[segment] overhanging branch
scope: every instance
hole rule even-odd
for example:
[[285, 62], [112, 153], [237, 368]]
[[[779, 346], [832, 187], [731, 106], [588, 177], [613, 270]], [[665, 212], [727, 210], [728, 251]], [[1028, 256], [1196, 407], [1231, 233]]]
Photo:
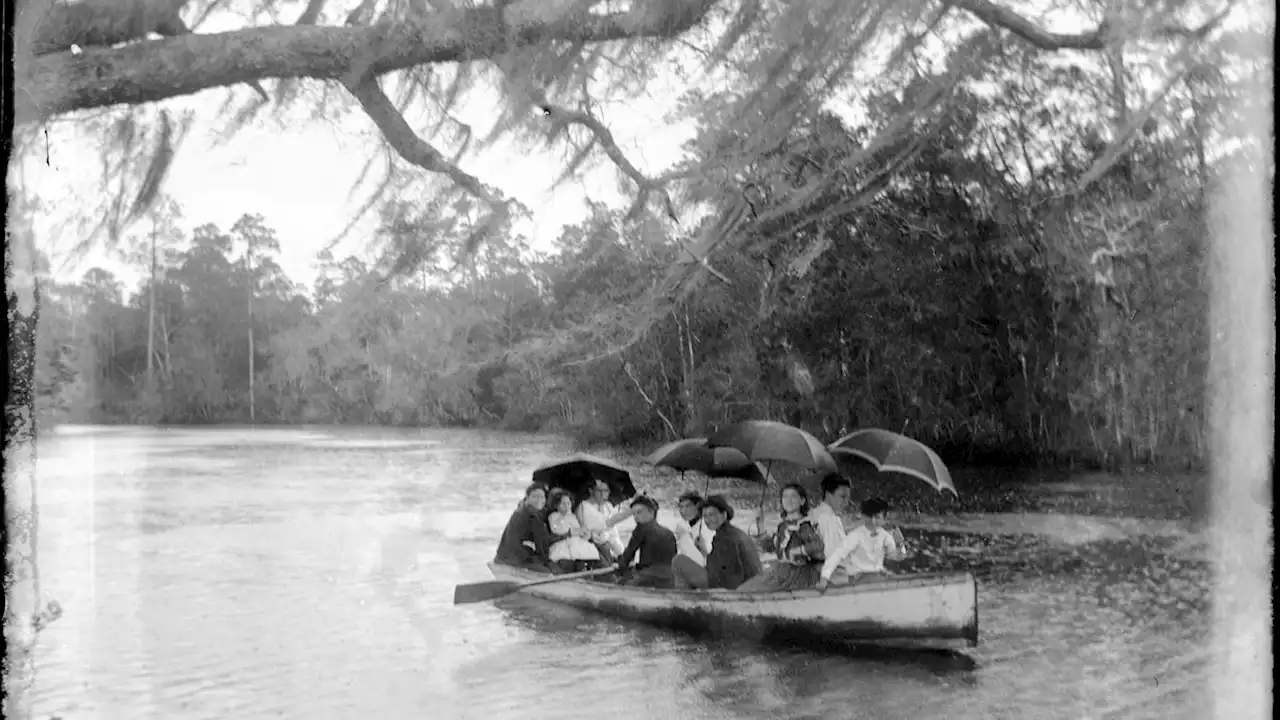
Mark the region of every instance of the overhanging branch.
[[492, 57], [511, 49], [557, 41], [596, 43], [627, 39], [669, 37], [683, 33], [699, 22], [718, 0], [669, 0], [659, 6], [641, 2], [635, 10], [602, 14], [580, 10], [562, 15], [534, 10], [518, 13], [486, 6], [433, 14], [419, 22], [382, 22], [369, 27], [274, 26], [211, 34], [199, 34], [135, 43], [116, 48], [21, 58], [17, 63], [16, 119], [18, 123], [37, 121], [78, 110], [122, 104], [142, 104], [196, 93], [207, 89], [269, 78], [341, 79], [371, 46], [382, 50], [370, 64], [369, 74], [378, 76], [418, 65], [470, 61]]
[[943, 0], [943, 4], [956, 7], [967, 11], [989, 26], [1007, 30], [1034, 46], [1044, 50], [1076, 49], [1085, 50], [1099, 50], [1105, 47], [1105, 25], [1082, 33], [1057, 33], [1046, 30], [1018, 13], [987, 0]]
[[[552, 123], [553, 135], [569, 125], [579, 125], [589, 130], [596, 142], [615, 165], [638, 186], [637, 196], [628, 214], [629, 219], [638, 216], [644, 209], [651, 195], [657, 194], [662, 201], [666, 212], [671, 219], [678, 222], [678, 215], [666, 186], [668, 178], [650, 178], [640, 171], [622, 152], [610, 130], [598, 119], [589, 113], [556, 106], [548, 102], [543, 91], [537, 90], [530, 93], [532, 100], [548, 117]], [[680, 237], [676, 241], [710, 273], [726, 284], [733, 284], [725, 275], [710, 265], [706, 257], [699, 258]]]
[[667, 213], [673, 220], [678, 218], [672, 201], [662, 182], [646, 177], [622, 152], [610, 130], [599, 120], [589, 113], [556, 106], [549, 103], [541, 89], [531, 93], [532, 100], [547, 116], [551, 121], [553, 135], [570, 125], [577, 125], [588, 129], [595, 138], [601, 149], [618, 168], [638, 186], [638, 195], [630, 214], [634, 216], [642, 209], [651, 194], [657, 194], [663, 202]]
[[474, 176], [467, 173], [450, 161], [439, 151], [416, 134], [379, 85], [377, 79], [369, 77], [347, 87], [385, 137], [389, 145], [403, 158], [413, 164], [428, 171], [445, 175], [458, 185], [500, 212], [506, 212], [506, 203], [497, 197]]
[[[989, 26], [1007, 30], [1032, 45], [1042, 50], [1101, 50], [1107, 47], [1115, 28], [1105, 21], [1095, 28], [1081, 33], [1060, 33], [1048, 31], [1016, 12], [988, 0], [942, 0], [943, 4], [967, 11]], [[1201, 40], [1219, 24], [1225, 12], [1202, 25], [1193, 27], [1172, 23], [1164, 23], [1153, 30], [1153, 34], [1166, 38], [1181, 37]]]

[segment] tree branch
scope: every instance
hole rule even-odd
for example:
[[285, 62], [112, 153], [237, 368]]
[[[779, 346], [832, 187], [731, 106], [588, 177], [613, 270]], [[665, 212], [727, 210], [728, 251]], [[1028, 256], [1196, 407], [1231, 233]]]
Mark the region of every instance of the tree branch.
[[[614, 164], [638, 186], [638, 192], [627, 217], [634, 220], [644, 208], [651, 194], [658, 194], [669, 217], [678, 223], [678, 215], [666, 186], [668, 178], [650, 178], [642, 173], [622, 152], [610, 130], [601, 122], [588, 112], [572, 110], [550, 104], [542, 90], [538, 89], [530, 92], [531, 100], [551, 119], [553, 135], [569, 125], [577, 125], [587, 128], [593, 135], [597, 143]], [[726, 284], [732, 284], [728, 278], [709, 264], [708, 258], [696, 256], [682, 238], [676, 237], [677, 242], [710, 273]]]
[[1036, 47], [1045, 50], [1073, 49], [1088, 50], [1099, 50], [1105, 48], [1106, 23], [1085, 33], [1066, 34], [1051, 32], [1042, 28], [1016, 12], [986, 0], [943, 0], [944, 5], [956, 7], [967, 11], [989, 26], [1007, 30]]
[[628, 216], [635, 216], [644, 206], [650, 194], [657, 193], [662, 200], [667, 213], [673, 220], [678, 218], [672, 200], [663, 183], [645, 176], [622, 152], [610, 130], [596, 118], [587, 112], [573, 110], [549, 104], [544, 93], [541, 89], [530, 92], [532, 101], [545, 113], [552, 123], [552, 136], [571, 124], [587, 128], [597, 140], [601, 148], [614, 164], [638, 186], [638, 196]]
[[[1061, 50], [1066, 49], [1089, 50], [1101, 50], [1106, 47], [1115, 28], [1105, 21], [1096, 28], [1086, 32], [1067, 34], [1048, 31], [1016, 12], [988, 0], [942, 0], [943, 4], [965, 10], [992, 27], [1007, 30], [1032, 45], [1042, 50]], [[1224, 12], [1199, 27], [1190, 27], [1169, 23], [1163, 24], [1154, 30], [1154, 34], [1167, 38], [1178, 37], [1202, 39], [1221, 22]]]
[[199, 34], [135, 43], [112, 49], [92, 49], [78, 54], [58, 53], [36, 58], [20, 58], [16, 65], [15, 121], [24, 124], [79, 110], [121, 104], [142, 104], [195, 93], [207, 89], [269, 78], [341, 79], [370, 46], [382, 49], [370, 65], [370, 74], [377, 76], [423, 64], [473, 61], [492, 57], [512, 49], [558, 41], [596, 43], [627, 39], [673, 37], [695, 26], [719, 0], [669, 0], [660, 4], [640, 3], [637, 10], [599, 14], [583, 9], [563, 15], [538, 8], [518, 13], [489, 6], [433, 14], [419, 22], [380, 23], [367, 27], [274, 26], [211, 34]]
[[1119, 130], [1119, 135], [1103, 154], [1097, 158], [1089, 169], [1078, 181], [1074, 191], [1078, 193], [1082, 192], [1105, 175], [1116, 162], [1128, 149], [1140, 128], [1146, 124], [1171, 91], [1193, 69], [1190, 64], [1191, 54], [1196, 42], [1213, 29], [1219, 26], [1225, 19], [1233, 5], [1229, 4], [1226, 9], [1216, 15], [1197, 31], [1187, 34], [1180, 49], [1169, 64], [1181, 68], [1170, 74], [1160, 89], [1148, 104], [1130, 119], [1126, 125]]
[[407, 161], [430, 172], [444, 174], [455, 183], [485, 202], [498, 212], [506, 213], [506, 203], [491, 192], [478, 178], [465, 172], [451, 162], [440, 152], [417, 135], [378, 84], [377, 79], [370, 77], [348, 88], [394, 150]]
[[681, 437], [671, 421], [662, 410], [646, 392], [639, 381], [634, 374], [631, 364], [623, 359], [622, 363], [624, 372], [631, 381], [647, 405], [654, 410], [670, 432], [673, 439]]

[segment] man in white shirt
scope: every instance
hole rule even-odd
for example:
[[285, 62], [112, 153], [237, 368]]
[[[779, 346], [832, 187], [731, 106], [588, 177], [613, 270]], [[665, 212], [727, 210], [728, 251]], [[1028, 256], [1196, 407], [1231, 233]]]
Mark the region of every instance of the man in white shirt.
[[825, 476], [821, 482], [823, 500], [809, 512], [808, 517], [813, 523], [823, 541], [824, 549], [824, 556], [828, 557], [839, 550], [845, 539], [846, 533], [840, 516], [849, 506], [851, 495], [851, 486], [849, 480], [838, 474], [832, 473]]
[[621, 541], [616, 525], [633, 515], [630, 507], [619, 510], [609, 503], [610, 488], [608, 483], [597, 479], [592, 486], [590, 495], [580, 503], [578, 510], [578, 518], [581, 526], [592, 533], [591, 539], [598, 547], [604, 560], [610, 562], [623, 552], [624, 546]]
[[860, 576], [885, 572], [884, 559], [899, 561], [906, 558], [905, 542], [900, 531], [895, 527], [891, 532], [884, 529], [888, 507], [886, 502], [877, 498], [873, 498], [862, 503], [861, 507], [864, 523], [850, 531], [836, 552], [828, 553], [816, 588], [823, 592], [839, 570], [855, 581]]

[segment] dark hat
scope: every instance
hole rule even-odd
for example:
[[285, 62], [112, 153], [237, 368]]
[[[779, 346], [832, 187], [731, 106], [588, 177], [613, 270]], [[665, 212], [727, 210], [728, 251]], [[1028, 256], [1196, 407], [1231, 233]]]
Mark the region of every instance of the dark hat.
[[705, 499], [703, 507], [713, 507], [722, 513], [726, 515], [728, 521], [734, 517], [734, 510], [726, 498], [723, 495], [717, 494], [709, 496]]
[[649, 497], [641, 495], [635, 498], [631, 503], [631, 507], [633, 508], [637, 505], [643, 505], [650, 509], [652, 512], [657, 513], [659, 506], [657, 501]]
[[885, 513], [889, 510], [889, 506], [887, 502], [879, 498], [872, 498], [861, 502], [860, 509], [862, 515], [869, 517]]
[[703, 504], [704, 500], [699, 493], [691, 491], [683, 494], [678, 498], [678, 503], [690, 502], [696, 505], [700, 506]]
[[843, 476], [837, 473], [828, 473], [822, 479], [820, 484], [823, 496], [833, 493], [841, 487], [851, 487], [850, 481]]

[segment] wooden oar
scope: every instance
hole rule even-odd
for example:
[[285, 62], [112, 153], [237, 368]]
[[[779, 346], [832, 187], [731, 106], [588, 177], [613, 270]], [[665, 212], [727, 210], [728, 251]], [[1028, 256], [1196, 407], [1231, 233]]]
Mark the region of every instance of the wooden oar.
[[608, 574], [617, 571], [613, 566], [599, 569], [553, 576], [548, 579], [522, 583], [518, 582], [501, 580], [459, 585], [455, 587], [454, 605], [480, 602], [495, 599], [511, 594], [532, 586], [578, 579]]

